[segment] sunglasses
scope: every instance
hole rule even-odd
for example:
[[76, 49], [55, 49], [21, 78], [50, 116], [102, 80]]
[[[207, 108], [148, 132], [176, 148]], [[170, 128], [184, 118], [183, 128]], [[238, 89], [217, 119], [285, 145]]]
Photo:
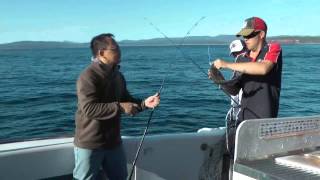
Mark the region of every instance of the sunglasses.
[[257, 31], [253, 32], [247, 36], [243, 36], [244, 39], [250, 39], [258, 35], [261, 31]]

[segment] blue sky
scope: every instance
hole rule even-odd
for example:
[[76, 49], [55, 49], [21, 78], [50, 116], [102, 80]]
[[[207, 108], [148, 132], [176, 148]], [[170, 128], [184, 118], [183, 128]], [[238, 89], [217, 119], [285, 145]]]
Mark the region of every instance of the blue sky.
[[105, 32], [110, 32], [114, 34], [117, 40], [123, 40], [128, 39], [132, 40], [153, 38], [162, 36], [143, 19], [146, 17], [166, 34], [170, 37], [183, 37], [195, 22], [203, 16], [207, 16], [191, 33], [192, 36], [213, 36], [223, 34], [234, 34], [238, 32], [243, 25], [243, 20], [252, 16], [257, 16], [262, 18], [268, 23], [268, 36], [281, 35], [320, 35], [319, 31], [320, 27], [319, 18], [320, 20], [320, 6], [318, 0], [270, 0], [266, 1], [226, 0], [223, 1], [213, 0], [105, 0], [0, 0], [0, 43], [4, 43], [24, 40], [63, 41], [88, 42], [95, 35]]

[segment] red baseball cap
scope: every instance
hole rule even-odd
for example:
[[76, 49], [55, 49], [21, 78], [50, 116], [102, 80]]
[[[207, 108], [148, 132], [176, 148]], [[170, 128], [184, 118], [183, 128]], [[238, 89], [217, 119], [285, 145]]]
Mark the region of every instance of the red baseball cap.
[[244, 26], [241, 30], [241, 31], [236, 34], [237, 37], [242, 36], [247, 36], [251, 34], [252, 32], [257, 31], [262, 31], [267, 32], [267, 26], [265, 22], [265, 21], [258, 17], [252, 17], [245, 20]]

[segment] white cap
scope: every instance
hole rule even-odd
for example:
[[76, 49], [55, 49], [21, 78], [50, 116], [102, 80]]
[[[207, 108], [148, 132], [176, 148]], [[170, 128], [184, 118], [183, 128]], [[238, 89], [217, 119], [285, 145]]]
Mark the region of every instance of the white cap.
[[244, 50], [245, 48], [244, 42], [243, 41], [238, 39], [239, 40], [236, 40], [232, 41], [230, 45], [229, 46], [230, 50], [230, 54], [236, 52], [240, 52]]

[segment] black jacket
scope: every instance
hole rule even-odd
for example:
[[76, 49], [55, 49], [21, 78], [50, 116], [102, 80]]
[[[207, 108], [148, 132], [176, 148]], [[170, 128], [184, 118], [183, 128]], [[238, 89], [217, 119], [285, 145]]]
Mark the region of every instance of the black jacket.
[[[269, 44], [265, 43], [258, 56], [256, 59], [261, 60], [268, 58], [273, 59], [275, 64], [269, 73], [265, 75], [254, 75], [242, 74], [239, 78], [239, 76], [235, 77], [238, 78], [231, 83], [222, 85], [222, 88], [228, 92], [233, 95], [237, 94], [242, 87], [243, 93], [241, 101], [241, 110], [238, 116], [239, 122], [249, 119], [270, 118], [277, 117], [279, 108], [280, 93], [281, 87], [282, 61], [282, 51], [279, 44]], [[242, 54], [243, 58], [248, 58], [247, 54]]]

